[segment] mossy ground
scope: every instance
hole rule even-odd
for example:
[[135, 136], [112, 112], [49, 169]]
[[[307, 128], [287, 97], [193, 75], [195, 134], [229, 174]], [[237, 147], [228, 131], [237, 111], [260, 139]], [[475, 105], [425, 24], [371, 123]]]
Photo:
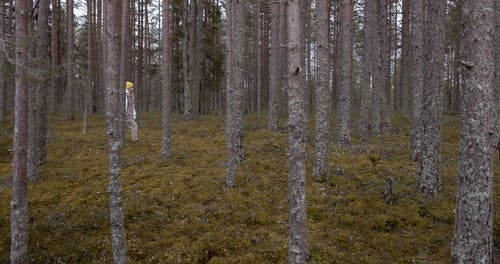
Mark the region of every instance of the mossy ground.
[[[238, 173], [236, 188], [227, 191], [224, 187], [225, 165], [225, 146], [224, 121], [222, 117], [205, 116], [196, 122], [173, 121], [173, 157], [166, 163], [160, 163], [160, 115], [151, 115], [140, 121], [140, 141], [133, 143], [127, 140], [123, 150], [123, 199], [128, 257], [131, 263], [285, 263], [287, 258], [288, 220], [288, 182], [286, 125], [282, 124], [281, 133], [275, 135], [265, 130], [265, 119], [252, 116], [245, 118], [245, 150], [247, 158]], [[408, 160], [408, 120], [402, 117], [395, 117], [395, 133], [371, 138], [370, 144], [365, 146], [355, 144], [349, 149], [336, 148], [336, 133], [332, 133], [330, 166], [332, 174], [327, 182], [314, 184], [311, 180], [311, 155], [308, 156], [307, 194], [308, 242], [311, 263], [450, 263], [450, 247], [453, 229], [457, 166], [459, 125], [457, 117], [445, 117], [443, 123], [442, 192], [436, 201], [428, 201], [416, 192], [416, 167]], [[29, 185], [30, 241], [29, 250], [32, 263], [111, 263], [110, 232], [108, 221], [107, 168], [107, 147], [103, 119], [92, 118], [88, 136], [82, 136], [80, 122], [67, 122], [51, 117], [48, 143], [48, 161], [42, 168], [43, 180]], [[0, 263], [7, 263], [9, 257], [10, 187], [12, 122], [0, 127]], [[395, 202], [390, 206], [383, 199], [384, 181], [388, 177], [394, 177]], [[500, 244], [500, 212], [496, 209], [494, 239], [497, 248]], [[500, 199], [498, 180], [495, 186], [495, 201]], [[500, 175], [500, 167], [496, 159], [495, 174]], [[307, 147], [310, 155], [313, 148]]]

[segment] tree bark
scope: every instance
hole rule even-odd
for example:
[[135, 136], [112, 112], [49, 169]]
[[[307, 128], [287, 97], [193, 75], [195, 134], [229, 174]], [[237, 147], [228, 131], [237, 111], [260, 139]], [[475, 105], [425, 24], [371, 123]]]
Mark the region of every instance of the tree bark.
[[[370, 73], [369, 49], [370, 41], [367, 36], [368, 36], [367, 28], [365, 25], [363, 32], [364, 37], [363, 38], [362, 50], [361, 63], [361, 87], [360, 94], [361, 98], [360, 103], [360, 109], [359, 132], [359, 138], [361, 142], [366, 143], [368, 139], [370, 132], [370, 127], [369, 123], [370, 117], [370, 106], [371, 100], [370, 95], [371, 77]], [[366, 26], [366, 18], [365, 20], [365, 24]], [[366, 1], [365, 6], [366, 8]]]
[[440, 166], [441, 144], [441, 125], [440, 121], [441, 105], [441, 93], [443, 85], [444, 51], [444, 21], [446, 2], [445, 0], [426, 0], [426, 16], [424, 41], [425, 45], [424, 54], [424, 79], [422, 109], [422, 127], [421, 158], [419, 164], [419, 169], [418, 190], [422, 193], [432, 197], [436, 195], [440, 189]]
[[387, 7], [388, 0], [378, 0], [378, 31], [380, 44], [379, 53], [380, 62], [378, 67], [380, 76], [378, 79], [379, 81], [379, 93], [380, 115], [381, 119], [380, 128], [380, 132], [387, 132], [391, 130], [392, 124], [390, 117], [390, 106], [391, 98], [390, 93], [390, 48], [389, 23]]
[[184, 18], [183, 25], [183, 32], [184, 36], [183, 43], [183, 66], [184, 88], [184, 120], [192, 120], [192, 101], [191, 76], [190, 59], [192, 59], [189, 55], [190, 51], [189, 44], [190, 43], [189, 38], [190, 36], [189, 31], [190, 27], [189, 16], [189, 0], [184, 0], [183, 20]]
[[463, 51], [462, 70], [464, 81], [462, 88], [462, 105], [460, 144], [460, 154], [458, 174], [458, 188], [456, 200], [456, 207], [454, 237], [452, 248], [452, 255], [455, 263], [493, 263], [493, 221], [494, 217], [493, 206], [493, 147], [496, 142], [493, 97], [494, 99], [494, 61], [493, 34], [490, 34], [494, 26], [494, 5], [493, 0], [463, 0], [463, 7]]
[[411, 10], [411, 38], [410, 61], [409, 65], [410, 79], [411, 102], [410, 109], [410, 157], [412, 161], [417, 162], [421, 159], [421, 147], [422, 127], [421, 123], [422, 113], [422, 109], [424, 72], [424, 65], [423, 63], [424, 55], [423, 51], [424, 47], [424, 4], [423, 0], [410, 0]]
[[28, 21], [29, 15], [28, 4], [28, 0], [16, 0], [15, 18], [16, 40], [15, 101], [13, 147], [14, 151], [13, 158], [12, 181], [11, 220], [11, 246], [10, 259], [12, 264], [21, 264], [28, 263], [28, 197], [27, 186], [28, 182], [27, 167], [28, 119], [28, 83], [26, 74], [28, 63]]
[[403, 113], [408, 113], [409, 109], [409, 95], [410, 77], [411, 73], [409, 69], [409, 60], [411, 44], [410, 35], [410, 10], [411, 0], [403, 0], [403, 5], [402, 7], [403, 11], [402, 18], [401, 41], [401, 57], [400, 61], [401, 65], [400, 78], [399, 92], [397, 100], [399, 103], [399, 110]]
[[64, 106], [65, 116], [66, 120], [73, 120], [73, 89], [74, 91], [73, 82], [74, 76], [73, 76], [74, 38], [74, 15], [73, 11], [74, 9], [73, 0], [67, 0], [67, 31], [66, 35], [67, 39], [66, 45], [66, 55], [67, 53], [66, 62], [66, 69], [67, 73], [66, 83], [66, 87], [64, 95]]
[[125, 244], [125, 235], [123, 214], [121, 192], [122, 187], [121, 172], [121, 156], [122, 140], [119, 126], [121, 117], [120, 114], [119, 103], [120, 89], [123, 89], [119, 82], [120, 44], [120, 33], [119, 13], [121, 1], [105, 0], [104, 12], [105, 32], [105, 49], [106, 57], [105, 61], [106, 113], [107, 133], [109, 153], [109, 180], [108, 191], [110, 196], [109, 201], [110, 221], [111, 227], [113, 259], [115, 263], [127, 263]]
[[5, 67], [7, 60], [6, 60], [4, 51], [6, 47], [5, 39], [6, 39], [5, 21], [6, 13], [6, 5], [2, 4], [0, 7], [0, 123], [5, 123], [5, 113], [6, 111], [5, 98], [7, 86], [7, 80], [5, 72], [6, 71]]
[[281, 84], [280, 71], [280, 36], [279, 32], [280, 26], [280, 5], [278, 1], [273, 1], [269, 4], [271, 8], [271, 39], [270, 62], [270, 76], [269, 99], [269, 108], [268, 129], [273, 132], [278, 132], [279, 103], [280, 82]]
[[346, 147], [350, 145], [350, 126], [351, 104], [351, 81], [352, 51], [353, 51], [352, 44], [352, 31], [353, 9], [353, 4], [352, 0], [342, 0], [341, 9], [340, 42], [339, 41], [341, 51], [339, 55], [339, 64], [340, 68], [339, 77], [340, 84], [339, 89], [339, 97], [337, 105], [337, 111], [339, 123], [339, 147]]
[[458, 114], [460, 111], [460, 97], [461, 75], [461, 63], [460, 65], [461, 57], [461, 49], [462, 37], [461, 39], [462, 31], [462, 20], [461, 22], [462, 14], [462, 0], [456, 0], [457, 10], [457, 19], [455, 37], [455, 45], [454, 52], [455, 50], [454, 66], [453, 64], [454, 70], [453, 85], [451, 89], [451, 114]]
[[235, 176], [238, 165], [244, 158], [243, 145], [243, 87], [245, 75], [244, 74], [244, 50], [245, 32], [244, 28], [245, 24], [245, 3], [241, 0], [236, 0], [231, 3], [228, 13], [230, 16], [228, 19], [228, 34], [231, 34], [227, 38], [229, 41], [230, 58], [232, 59], [227, 66], [228, 69], [231, 68], [232, 77], [231, 81], [232, 85], [227, 87], [227, 119], [226, 123], [227, 145], [227, 168], [226, 185], [230, 188], [234, 187]]
[[377, 1], [366, 1], [365, 5], [366, 27], [367, 39], [371, 41], [370, 45], [368, 45], [369, 53], [369, 68], [371, 79], [371, 93], [372, 97], [371, 106], [371, 125], [370, 125], [372, 134], [379, 134], [381, 125], [381, 94], [380, 90], [381, 88], [380, 83], [381, 75], [380, 77], [379, 66], [380, 48], [378, 44], [375, 40], [379, 38], [378, 34]]
[[82, 131], [85, 136], [88, 131], [88, 120], [90, 104], [90, 97], [93, 89], [92, 62], [92, 44], [93, 46], [92, 38], [93, 22], [92, 15], [92, 11], [93, 7], [92, 5], [93, 1], [87, 1], [87, 60], [87, 87], [85, 87], [83, 92], [84, 94], [84, 101], [83, 120]]
[[127, 75], [129, 71], [129, 64], [128, 62], [130, 54], [129, 37], [129, 32], [130, 28], [129, 24], [130, 10], [130, 0], [122, 0], [121, 5], [121, 22], [120, 49], [120, 61], [119, 84], [119, 97], [120, 123], [119, 125], [122, 141], [124, 141], [126, 128], [125, 121], [125, 112], [126, 104], [125, 100], [126, 94], [124, 87], [127, 80]]
[[289, 42], [288, 47], [288, 98], [289, 116], [288, 123], [289, 159], [289, 202], [290, 210], [289, 219], [290, 223], [289, 242], [289, 258], [288, 263], [292, 264], [307, 263], [306, 215], [306, 206], [305, 189], [306, 185], [305, 164], [306, 153], [305, 148], [305, 106], [304, 104], [305, 90], [302, 84], [302, 78], [303, 70], [301, 64], [301, 36], [300, 13], [301, 1], [297, 0], [288, 0], [288, 38]]
[[172, 59], [171, 52], [171, 37], [170, 5], [170, 0], [163, 0], [162, 3], [162, 64], [162, 146], [161, 153], [162, 161], [165, 161], [172, 156], [171, 135], [170, 119], [171, 111], [171, 94], [172, 86], [170, 70], [171, 72], [171, 63]]
[[318, 0], [316, 6], [317, 28], [317, 45], [316, 49], [318, 54], [318, 62], [317, 66], [318, 80], [315, 92], [315, 125], [314, 148], [313, 177], [315, 181], [323, 181], [328, 179], [329, 173], [328, 167], [329, 155], [329, 124], [328, 115], [330, 108], [331, 101], [330, 88], [330, 76], [329, 53], [329, 25], [330, 25], [328, 0]]

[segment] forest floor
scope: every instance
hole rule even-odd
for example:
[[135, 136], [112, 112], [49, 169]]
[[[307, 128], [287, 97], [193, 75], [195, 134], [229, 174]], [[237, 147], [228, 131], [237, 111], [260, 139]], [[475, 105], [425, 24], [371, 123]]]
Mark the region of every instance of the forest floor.
[[[160, 115], [150, 115], [139, 121], [140, 141], [133, 143], [127, 138], [123, 151], [123, 198], [127, 251], [131, 263], [286, 263], [288, 247], [288, 178], [286, 125], [282, 122], [280, 133], [275, 135], [265, 130], [265, 118], [247, 117], [245, 121], [245, 148], [246, 158], [237, 175], [236, 188], [229, 190], [224, 189], [226, 140], [223, 117], [203, 116], [196, 122], [184, 122], [174, 118], [172, 135], [173, 157], [166, 163], [160, 163]], [[330, 179], [322, 184], [311, 181], [312, 142], [308, 148], [307, 169], [307, 207], [309, 263], [452, 263], [449, 256], [453, 230], [458, 153], [459, 117], [443, 117], [442, 191], [436, 200], [428, 201], [416, 192], [416, 166], [409, 161], [408, 132], [408, 118], [394, 116], [395, 133], [374, 137], [367, 146], [359, 145], [354, 137], [352, 148], [338, 149], [334, 132], [331, 137]], [[48, 139], [48, 160], [42, 169], [43, 180], [29, 185], [30, 240], [29, 249], [31, 263], [111, 263], [110, 236], [107, 187], [107, 146], [103, 119], [92, 117], [88, 136], [81, 135], [81, 121], [65, 122], [58, 118], [51, 118]], [[0, 126], [0, 263], [8, 263], [10, 238], [10, 188], [12, 119], [8, 124]], [[388, 176], [394, 179], [395, 202], [387, 205], [383, 199], [384, 181]], [[500, 247], [500, 210], [495, 210], [494, 247]], [[498, 204], [500, 197], [500, 184], [498, 180], [495, 185], [495, 200]], [[500, 175], [500, 166], [495, 152], [495, 175]]]

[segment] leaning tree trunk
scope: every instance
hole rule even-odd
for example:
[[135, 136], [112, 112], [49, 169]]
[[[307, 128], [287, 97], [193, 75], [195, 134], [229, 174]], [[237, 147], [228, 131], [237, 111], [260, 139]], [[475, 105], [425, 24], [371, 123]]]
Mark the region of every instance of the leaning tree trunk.
[[340, 83], [339, 92], [339, 98], [337, 104], [337, 111], [339, 123], [339, 147], [346, 147], [350, 145], [350, 126], [351, 104], [351, 77], [352, 55], [352, 31], [353, 9], [353, 4], [352, 0], [342, 0], [341, 9], [340, 42], [339, 40], [340, 47], [339, 62], [340, 69], [339, 78]]
[[172, 58], [171, 53], [171, 33], [170, 27], [171, 23], [170, 18], [170, 0], [163, 0], [162, 3], [162, 64], [162, 140], [161, 157], [164, 162], [172, 156], [171, 135], [170, 119], [171, 111], [171, 94], [172, 86], [170, 70], [171, 72], [171, 62]]
[[280, 57], [280, 40], [279, 36], [280, 22], [280, 3], [277, 1], [273, 1], [268, 4], [271, 6], [271, 39], [270, 62], [270, 74], [269, 97], [269, 106], [268, 129], [273, 132], [278, 132], [279, 103], [279, 98], [280, 86], [281, 80], [279, 72], [280, 66], [279, 67]]
[[289, 118], [288, 122], [289, 158], [289, 204], [290, 208], [289, 221], [289, 263], [293, 264], [306, 263], [307, 259], [306, 216], [306, 208], [305, 189], [306, 185], [305, 164], [306, 153], [305, 148], [305, 107], [304, 103], [305, 91], [302, 81], [303, 69], [301, 65], [301, 36], [300, 13], [301, 1], [297, 0], [288, 0], [288, 38], [289, 42], [288, 49], [288, 75], [289, 81], [288, 96]]
[[16, 40], [15, 101], [13, 147], [14, 151], [13, 156], [12, 181], [11, 218], [11, 246], [10, 259], [12, 264], [21, 264], [28, 263], [28, 197], [27, 186], [28, 182], [27, 167], [28, 119], [28, 80], [26, 75], [28, 62], [28, 18], [29, 16], [27, 0], [16, 0], [16, 7], [15, 18]]
[[330, 81], [329, 48], [328, 39], [329, 41], [329, 9], [328, 0], [319, 0], [316, 5], [317, 23], [317, 53], [318, 51], [317, 64], [318, 80], [315, 92], [315, 124], [314, 147], [313, 176], [315, 181], [323, 181], [328, 178], [329, 142], [328, 136], [329, 132], [329, 126], [328, 115], [330, 108]]
[[433, 198], [437, 194], [440, 188], [440, 166], [441, 144], [441, 124], [440, 120], [441, 106], [441, 92], [443, 85], [444, 47], [444, 21], [446, 2], [445, 0], [426, 0], [426, 11], [425, 34], [424, 40], [425, 44], [424, 55], [424, 79], [422, 109], [422, 128], [421, 157], [419, 163], [419, 168], [418, 191]]
[[452, 254], [455, 263], [493, 263], [493, 154], [493, 147], [496, 142], [493, 98], [494, 76], [494, 55], [491, 31], [494, 23], [493, 0], [463, 0], [463, 7], [464, 18], [462, 71], [464, 79], [462, 90], [462, 104], [459, 169], [458, 174], [458, 188], [456, 200], [456, 207], [454, 237], [452, 248]]
[[409, 58], [410, 62], [408, 65], [410, 74], [409, 78], [409, 88], [411, 92], [410, 105], [410, 159], [415, 162], [420, 161], [422, 129], [421, 122], [422, 111], [424, 67], [423, 63], [424, 33], [424, 0], [410, 0], [411, 9], [410, 22], [411, 26], [410, 37], [411, 37], [410, 44], [411, 45]]
[[107, 132], [109, 152], [109, 183], [108, 187], [109, 197], [109, 204], [113, 257], [114, 263], [127, 263], [125, 244], [125, 235], [121, 191], [122, 182], [121, 177], [121, 155], [122, 141], [120, 127], [120, 110], [119, 99], [121, 87], [119, 81], [120, 60], [119, 56], [120, 52], [120, 24], [118, 21], [121, 1], [105, 0], [104, 8], [106, 29], [105, 34], [105, 71], [106, 105], [106, 114]]

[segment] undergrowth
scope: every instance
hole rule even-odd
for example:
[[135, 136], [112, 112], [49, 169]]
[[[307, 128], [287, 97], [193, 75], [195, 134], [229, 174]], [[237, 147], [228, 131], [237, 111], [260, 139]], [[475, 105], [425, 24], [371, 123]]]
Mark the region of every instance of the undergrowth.
[[[123, 200], [126, 234], [127, 253], [131, 263], [286, 263], [288, 248], [288, 178], [286, 125], [282, 122], [279, 134], [267, 132], [264, 118], [247, 117], [245, 124], [245, 160], [238, 171], [235, 189], [224, 189], [225, 163], [225, 147], [224, 120], [220, 117], [204, 116], [197, 122], [185, 122], [174, 119], [172, 126], [173, 157], [166, 163], [160, 162], [160, 115], [150, 115], [139, 121], [140, 141], [133, 143], [127, 138], [123, 151]], [[307, 173], [307, 207], [309, 263], [450, 263], [450, 247], [453, 230], [457, 167], [459, 123], [457, 117], [445, 117], [443, 122], [442, 190], [437, 200], [428, 201], [416, 192], [416, 166], [409, 161], [408, 119], [394, 116], [395, 133], [383, 136], [372, 137], [368, 145], [360, 145], [353, 137], [353, 147], [344, 149], [337, 148], [335, 132], [331, 136], [330, 179], [323, 183], [311, 182], [312, 142], [308, 148]], [[32, 263], [112, 263], [108, 213], [107, 176], [107, 146], [103, 119], [92, 117], [88, 135], [82, 135], [80, 121], [68, 122], [51, 117], [48, 138], [48, 162], [41, 168], [43, 180], [29, 184], [29, 255]], [[0, 263], [8, 263], [10, 242], [10, 189], [12, 120], [0, 127]], [[389, 206], [383, 199], [384, 181], [388, 176], [394, 179], [395, 202]], [[497, 248], [500, 243], [500, 215], [496, 209], [494, 239]], [[495, 200], [500, 199], [498, 182], [495, 186]], [[495, 174], [499, 176], [500, 166], [496, 160]]]

